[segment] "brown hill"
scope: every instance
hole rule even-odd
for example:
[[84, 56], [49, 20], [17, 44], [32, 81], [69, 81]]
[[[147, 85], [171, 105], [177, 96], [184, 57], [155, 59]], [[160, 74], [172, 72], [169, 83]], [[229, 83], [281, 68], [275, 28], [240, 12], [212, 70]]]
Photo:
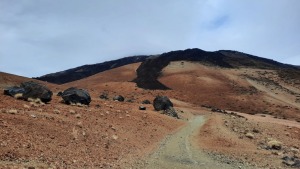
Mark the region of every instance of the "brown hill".
[[[200, 163], [196, 163], [197, 158], [189, 158], [199, 156], [204, 162], [203, 167], [216, 168], [237, 168], [241, 166], [247, 168], [249, 164], [251, 168], [287, 168], [288, 166], [282, 163], [282, 157], [291, 155], [299, 157], [300, 138], [298, 134], [300, 130], [299, 100], [300, 92], [298, 81], [298, 74], [288, 73], [285, 69], [281, 72], [272, 68], [264, 69], [244, 67], [239, 69], [235, 68], [216, 66], [190, 61], [179, 61], [170, 62], [162, 68], [158, 77], [158, 82], [172, 90], [150, 90], [139, 88], [132, 80], [137, 78], [136, 71], [141, 63], [130, 64], [102, 72], [86, 78], [61, 85], [45, 83], [55, 93], [51, 102], [45, 105], [37, 105], [0, 94], [0, 136], [1, 140], [0, 157], [0, 168], [123, 168], [164, 168], [154, 160], [161, 159], [166, 169], [181, 165], [185, 168], [199, 168]], [[60, 97], [56, 96], [57, 92], [67, 89], [69, 87], [87, 88], [93, 98], [89, 107], [80, 107], [63, 104]], [[148, 109], [144, 111], [137, 109], [146, 98], [152, 102], [156, 95], [165, 95], [171, 98], [178, 112], [181, 119], [175, 119], [154, 111], [152, 105], [143, 105]], [[30, 79], [3, 73], [0, 76], [0, 86], [17, 85], [22, 82]], [[264, 147], [270, 137], [281, 142], [283, 146], [280, 150], [269, 150]], [[203, 126], [192, 130], [194, 124], [193, 119], [200, 116], [204, 118]], [[112, 101], [112, 97], [119, 94], [125, 96], [125, 102]], [[98, 97], [103, 92], [108, 93], [109, 100], [103, 100]], [[226, 110], [227, 113], [211, 112], [211, 108]], [[245, 136], [249, 132], [255, 136], [251, 139]], [[161, 158], [155, 155], [166, 154], [168, 158]], [[164, 146], [170, 146], [171, 151], [164, 151]], [[191, 151], [181, 157], [175, 156]], [[168, 142], [175, 139], [176, 143]], [[294, 78], [283, 78], [288, 76]]]

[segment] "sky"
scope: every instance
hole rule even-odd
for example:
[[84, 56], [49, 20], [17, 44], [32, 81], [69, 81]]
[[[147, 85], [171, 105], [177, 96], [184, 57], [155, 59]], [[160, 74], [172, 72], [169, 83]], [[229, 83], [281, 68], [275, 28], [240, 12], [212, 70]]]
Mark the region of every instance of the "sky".
[[158, 54], [174, 50], [183, 50], [189, 48], [198, 48], [208, 51], [225, 50], [235, 50], [263, 57], [290, 64], [300, 65], [300, 0], [106, 0], [0, 0], [0, 71], [30, 77], [35, 77], [87, 64], [93, 64], [134, 55], [145, 55]]

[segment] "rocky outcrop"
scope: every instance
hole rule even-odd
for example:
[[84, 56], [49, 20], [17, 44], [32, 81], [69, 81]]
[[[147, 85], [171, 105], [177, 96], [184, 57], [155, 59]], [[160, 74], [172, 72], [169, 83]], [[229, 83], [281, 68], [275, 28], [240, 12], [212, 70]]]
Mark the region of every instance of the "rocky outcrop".
[[52, 100], [52, 96], [53, 94], [51, 90], [47, 87], [39, 83], [31, 81], [27, 82], [23, 82], [20, 87], [24, 89], [23, 98], [27, 100], [30, 99], [39, 99], [43, 102], [46, 103]]
[[62, 97], [65, 103], [68, 104], [80, 104], [89, 105], [90, 101], [91, 103], [91, 98], [89, 93], [85, 90], [83, 89], [79, 89], [72, 87], [70, 88], [69, 88], [62, 93]]

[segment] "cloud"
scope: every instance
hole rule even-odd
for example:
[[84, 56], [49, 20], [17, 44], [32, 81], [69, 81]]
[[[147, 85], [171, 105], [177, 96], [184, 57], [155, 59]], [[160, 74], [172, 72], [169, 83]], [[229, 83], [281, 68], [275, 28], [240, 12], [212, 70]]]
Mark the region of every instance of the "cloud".
[[232, 49], [288, 63], [300, 65], [299, 51], [300, 41], [299, 26], [300, 28], [300, 0], [280, 0], [276, 1], [266, 0], [253, 1], [249, 0], [192, 0], [188, 1], [180, 0], [170, 0], [160, 1], [130, 0], [126, 1], [116, 0], [104, 1], [92, 0], [88, 1], [76, 0], [63, 0], [59, 1], [47, 0], [40, 1], [32, 0], [0, 0], [0, 70], [16, 74], [32, 77], [63, 70], [85, 64], [91, 64], [119, 58], [131, 55], [146, 54], [156, 54], [169, 51], [196, 47], [206, 50]]

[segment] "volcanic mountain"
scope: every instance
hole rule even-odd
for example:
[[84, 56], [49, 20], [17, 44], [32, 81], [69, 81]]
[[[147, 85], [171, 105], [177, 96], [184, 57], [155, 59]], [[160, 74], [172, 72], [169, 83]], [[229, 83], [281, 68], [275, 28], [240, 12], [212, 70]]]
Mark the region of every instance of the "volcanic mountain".
[[[37, 104], [0, 94], [0, 168], [160, 168], [282, 168], [297, 167], [300, 155], [300, 72], [298, 67], [235, 51], [224, 51], [209, 52], [198, 49], [188, 49], [181, 51], [175, 51], [153, 56], [141, 56], [128, 58], [92, 65], [88, 65], [44, 76], [37, 79], [32, 79], [0, 72], [0, 88], [18, 85], [22, 82], [33, 80], [49, 87], [54, 94], [51, 102], [44, 104]], [[57, 93], [70, 87], [75, 87], [84, 89], [90, 93], [92, 100], [89, 106], [66, 105]], [[142, 104], [146, 99], [153, 103], [154, 98], [159, 95], [169, 97], [174, 105], [174, 109], [178, 114], [180, 119], [173, 118], [155, 110], [151, 104]], [[113, 101], [115, 95], [121, 95], [125, 98], [125, 102]], [[105, 93], [108, 99], [102, 99], [98, 96]], [[144, 106], [147, 110], [140, 110], [139, 106]]]

